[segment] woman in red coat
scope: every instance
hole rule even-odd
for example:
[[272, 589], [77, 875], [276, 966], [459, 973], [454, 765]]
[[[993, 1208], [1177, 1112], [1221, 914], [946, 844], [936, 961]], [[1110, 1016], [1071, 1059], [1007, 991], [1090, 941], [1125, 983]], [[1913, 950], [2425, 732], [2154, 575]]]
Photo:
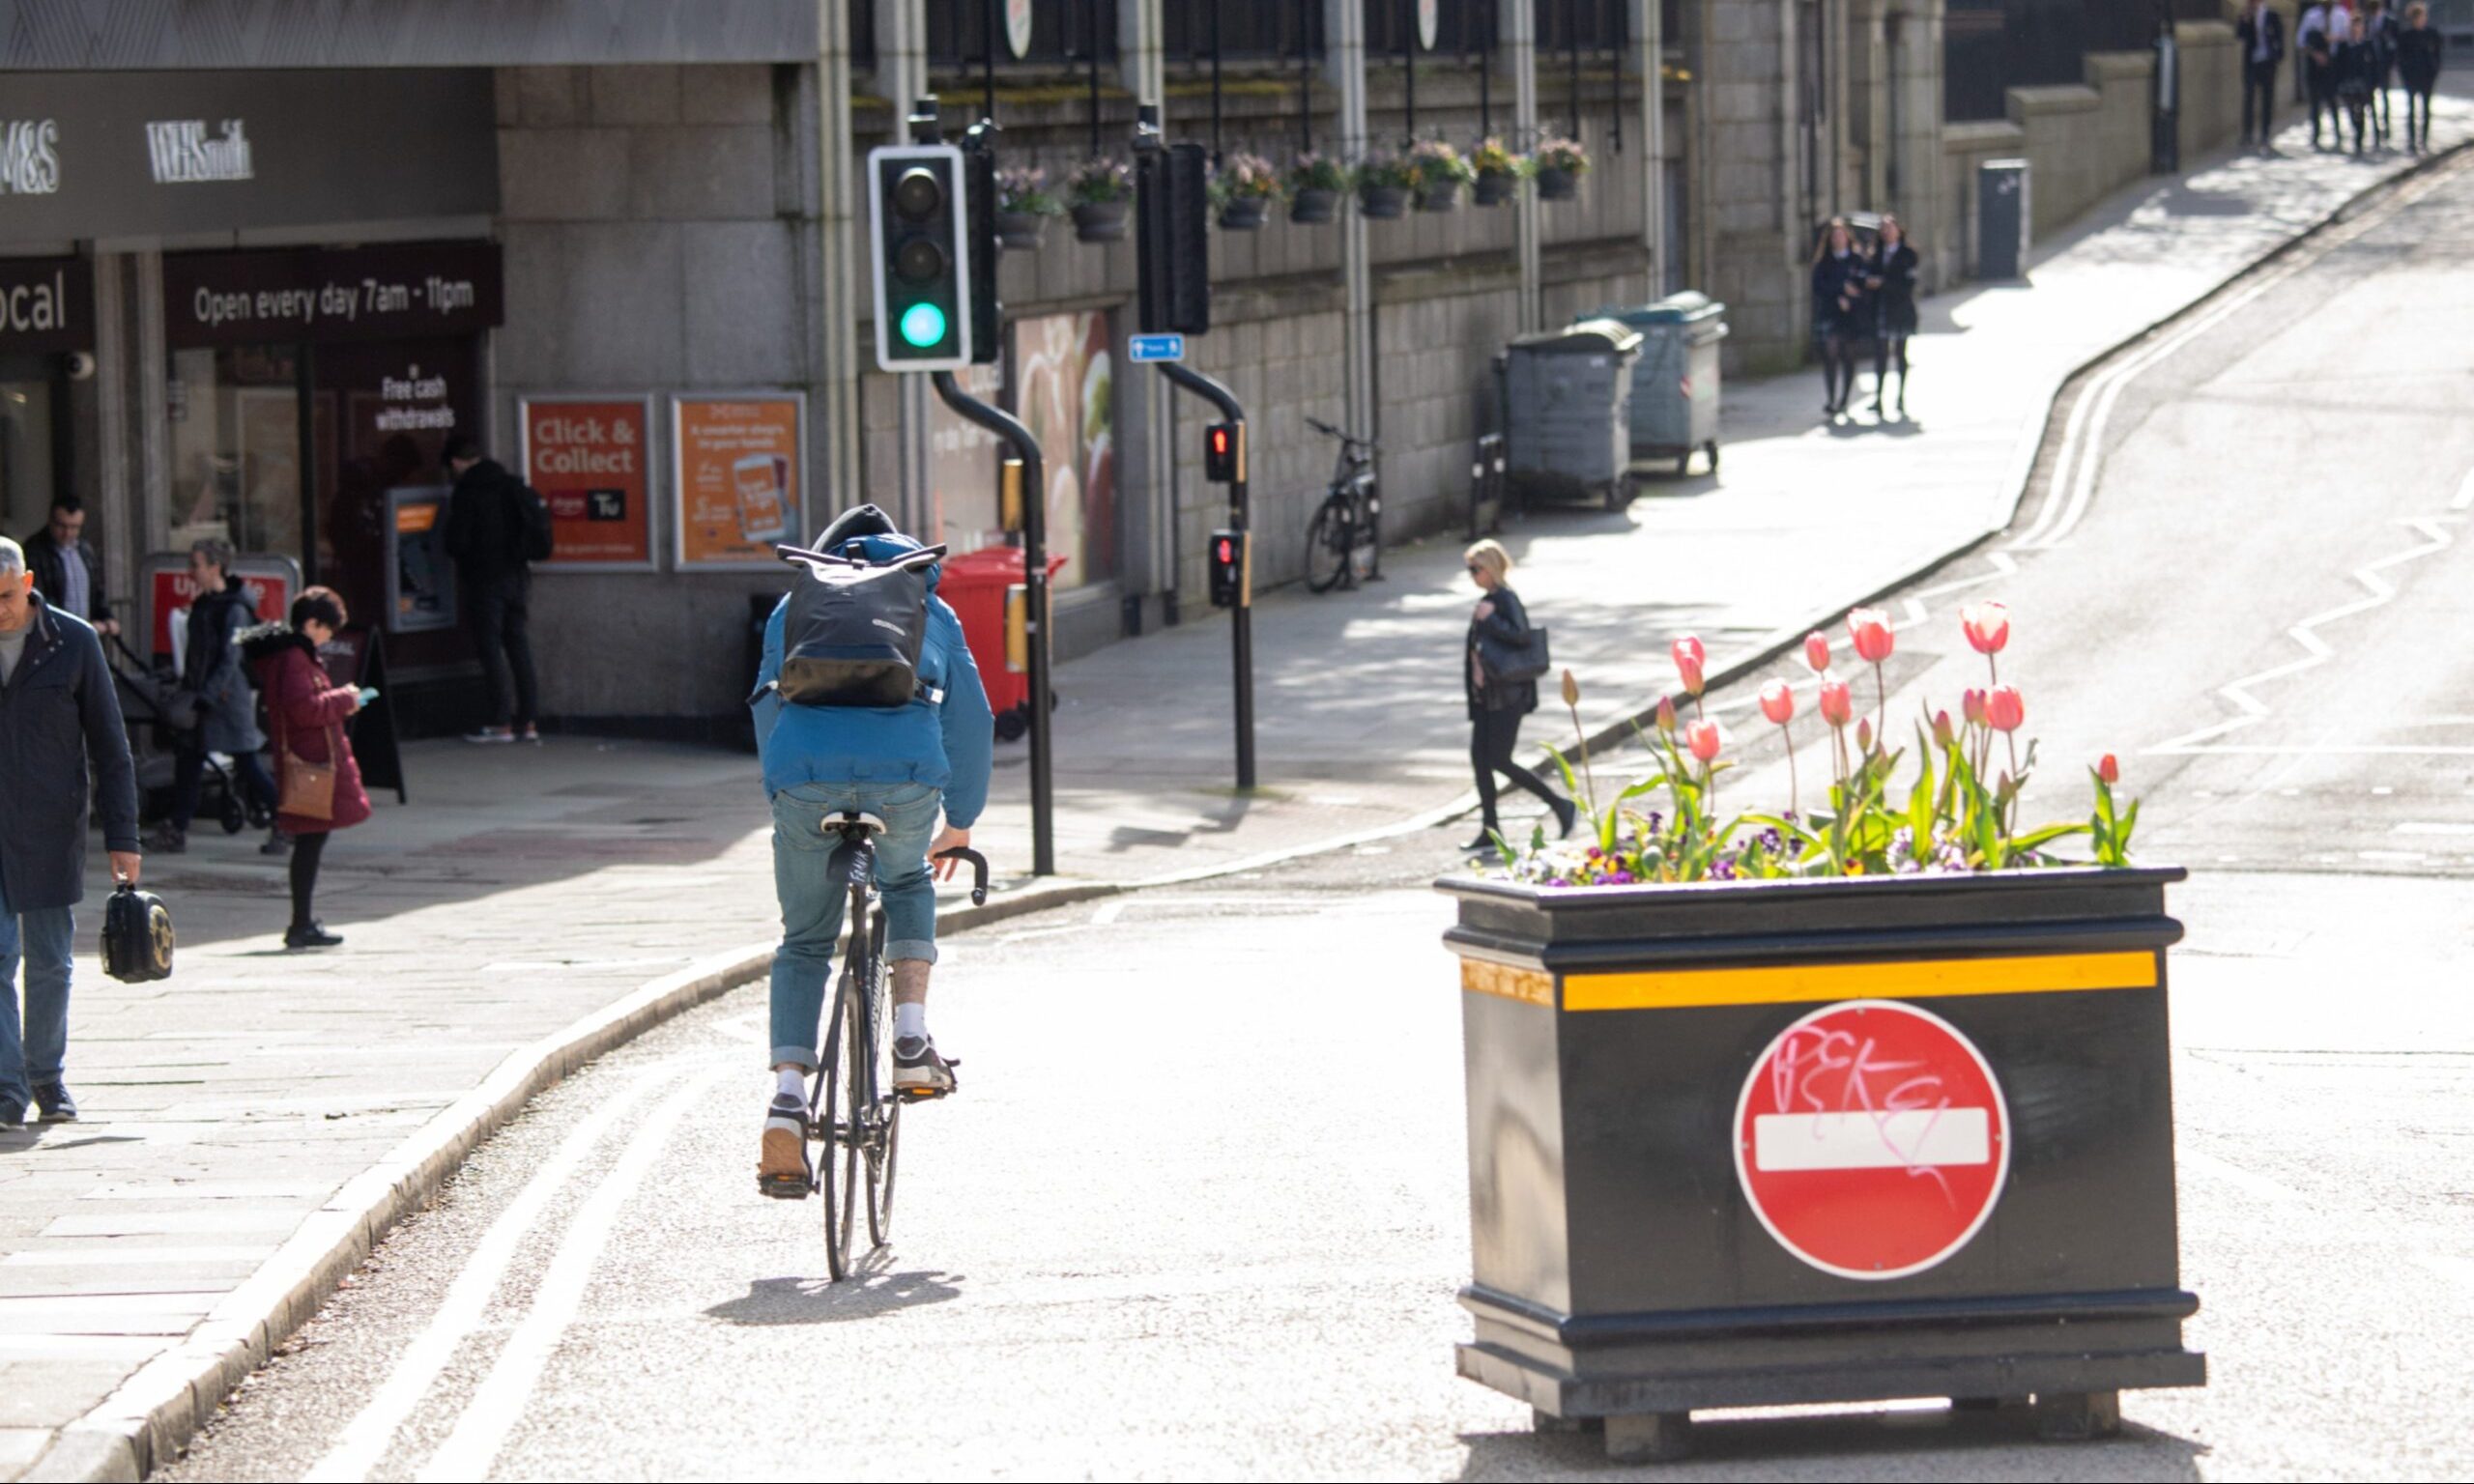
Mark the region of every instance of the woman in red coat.
[[[294, 841], [289, 867], [293, 916], [284, 943], [292, 950], [339, 946], [343, 938], [325, 930], [312, 915], [311, 904], [321, 855], [330, 833], [366, 820], [372, 811], [342, 724], [361, 707], [362, 696], [356, 688], [333, 686], [317, 651], [346, 621], [344, 603], [332, 589], [315, 585], [304, 590], [290, 607], [291, 627], [253, 638], [245, 649], [265, 702], [275, 763], [279, 804], [275, 827]], [[331, 765], [331, 786], [321, 810], [315, 801], [314, 770]]]

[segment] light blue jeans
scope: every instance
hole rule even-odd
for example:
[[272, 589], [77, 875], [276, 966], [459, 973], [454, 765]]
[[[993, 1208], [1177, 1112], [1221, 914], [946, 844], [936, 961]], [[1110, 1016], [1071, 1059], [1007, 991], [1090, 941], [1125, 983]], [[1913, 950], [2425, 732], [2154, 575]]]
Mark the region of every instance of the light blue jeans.
[[773, 796], [775, 876], [785, 933], [770, 975], [770, 1057], [766, 1065], [816, 1069], [825, 990], [836, 972], [835, 949], [846, 916], [848, 881], [830, 869], [843, 837], [823, 830], [824, 821], [854, 810], [879, 817], [888, 827], [876, 841], [875, 873], [887, 925], [886, 960], [935, 961], [935, 898], [926, 855], [941, 810], [941, 790], [921, 784], [799, 784]]
[[[72, 908], [61, 907], [15, 913], [0, 887], [0, 1104], [23, 1111], [32, 1101], [32, 1087], [63, 1080], [74, 926]], [[21, 958], [24, 964], [24, 1026], [20, 1034], [17, 984]]]

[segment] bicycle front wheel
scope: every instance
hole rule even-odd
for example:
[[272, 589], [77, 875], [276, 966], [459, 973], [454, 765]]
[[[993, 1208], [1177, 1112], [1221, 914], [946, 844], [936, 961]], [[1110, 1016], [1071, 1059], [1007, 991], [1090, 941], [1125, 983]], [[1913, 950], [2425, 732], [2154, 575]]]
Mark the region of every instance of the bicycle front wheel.
[[886, 921], [880, 913], [873, 924], [864, 996], [868, 1070], [866, 1093], [853, 1093], [854, 1101], [864, 1095], [872, 1108], [864, 1149], [867, 1179], [867, 1214], [872, 1246], [883, 1247], [890, 1236], [902, 1104], [893, 1088], [891, 1006], [888, 966], [884, 957]]
[[857, 1197], [856, 1143], [850, 1139], [852, 1106], [845, 1095], [846, 1080], [840, 1073], [846, 1046], [856, 1041], [860, 1028], [849, 1010], [851, 975], [846, 970], [831, 1016], [831, 1027], [820, 1064], [817, 1091], [812, 1100], [817, 1142], [817, 1186], [821, 1197], [828, 1277], [835, 1282], [848, 1276], [849, 1244]]
[[1330, 499], [1317, 508], [1308, 531], [1307, 581], [1309, 590], [1319, 594], [1331, 590], [1348, 575], [1351, 547], [1355, 544], [1353, 525], [1343, 499]]

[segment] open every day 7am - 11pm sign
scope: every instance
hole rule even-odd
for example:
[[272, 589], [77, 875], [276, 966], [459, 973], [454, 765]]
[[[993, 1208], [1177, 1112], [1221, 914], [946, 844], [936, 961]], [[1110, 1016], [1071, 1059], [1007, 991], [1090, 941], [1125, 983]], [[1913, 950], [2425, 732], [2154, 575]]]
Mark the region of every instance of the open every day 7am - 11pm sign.
[[651, 397], [637, 393], [543, 395], [520, 399], [519, 412], [524, 477], [545, 499], [555, 532], [550, 567], [652, 571], [655, 567], [650, 502]]
[[804, 501], [803, 454], [804, 396], [788, 390], [673, 396], [675, 559], [679, 570], [770, 570], [778, 565], [774, 544], [798, 540]]

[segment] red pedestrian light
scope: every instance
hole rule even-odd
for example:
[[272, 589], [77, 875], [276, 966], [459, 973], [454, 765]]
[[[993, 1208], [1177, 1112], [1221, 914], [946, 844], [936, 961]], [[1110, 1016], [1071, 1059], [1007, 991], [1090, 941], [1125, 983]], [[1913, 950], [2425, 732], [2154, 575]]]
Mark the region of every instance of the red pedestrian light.
[[1243, 478], [1243, 438], [1240, 424], [1232, 422], [1219, 422], [1207, 425], [1205, 442], [1205, 478], [1214, 483], [1234, 483]]

